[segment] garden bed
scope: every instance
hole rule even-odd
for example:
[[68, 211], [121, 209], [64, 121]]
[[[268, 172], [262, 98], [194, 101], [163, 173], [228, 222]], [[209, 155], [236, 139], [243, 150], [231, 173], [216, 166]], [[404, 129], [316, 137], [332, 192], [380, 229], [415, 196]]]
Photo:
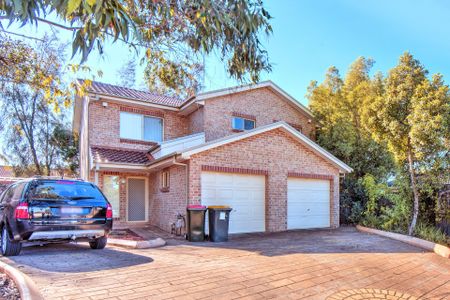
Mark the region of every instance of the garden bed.
[[6, 274], [0, 273], [0, 299], [16, 300], [21, 299], [19, 291], [14, 282], [14, 281], [9, 278]]
[[439, 244], [425, 240], [419, 238], [392, 232], [380, 230], [366, 227], [359, 225], [356, 226], [359, 231], [368, 233], [375, 234], [386, 237], [396, 240], [430, 251], [434, 252], [439, 255], [446, 258], [450, 258], [450, 248], [444, 245]]
[[118, 239], [132, 241], [142, 241], [146, 240], [144, 239], [140, 236], [132, 231], [128, 229], [115, 229], [114, 231], [113, 229], [109, 235], [110, 238], [114, 239]]

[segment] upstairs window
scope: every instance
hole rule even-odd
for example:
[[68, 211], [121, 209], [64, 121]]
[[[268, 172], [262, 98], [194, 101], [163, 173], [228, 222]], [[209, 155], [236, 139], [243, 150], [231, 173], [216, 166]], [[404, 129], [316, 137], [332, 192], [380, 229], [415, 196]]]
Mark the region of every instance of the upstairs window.
[[232, 129], [235, 130], [241, 131], [254, 129], [255, 127], [255, 120], [248, 119], [240, 117], [233, 117], [232, 120]]
[[120, 138], [138, 140], [153, 142], [162, 142], [163, 138], [163, 121], [161, 118], [145, 116], [143, 115], [125, 112], [120, 112]]

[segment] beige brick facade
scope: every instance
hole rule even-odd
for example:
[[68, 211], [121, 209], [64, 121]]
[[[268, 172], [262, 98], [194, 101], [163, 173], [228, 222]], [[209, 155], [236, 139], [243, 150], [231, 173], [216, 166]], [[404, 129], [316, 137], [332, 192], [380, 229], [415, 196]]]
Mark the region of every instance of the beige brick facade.
[[[196, 204], [201, 202], [201, 171], [213, 171], [265, 175], [265, 190], [266, 231], [282, 231], [287, 229], [287, 182], [289, 177], [314, 178], [330, 180], [331, 194], [330, 223], [332, 227], [339, 227], [339, 171], [337, 167], [305, 146], [281, 129], [275, 129], [193, 155], [189, 160], [181, 161], [188, 166], [174, 165], [164, 170], [170, 173], [170, 186], [168, 190], [161, 189], [161, 170], [140, 172], [124, 171], [98, 171], [98, 185], [103, 188], [103, 175], [114, 175], [120, 177], [120, 214], [115, 220], [115, 225], [127, 225], [127, 178], [131, 176], [142, 176], [148, 179], [148, 222], [169, 232], [177, 214], [186, 214], [186, 204]], [[125, 111], [164, 118], [164, 139], [166, 140], [201, 132], [205, 132], [207, 142], [233, 134], [231, 122], [233, 116], [240, 116], [254, 119], [257, 127], [280, 121], [284, 121], [314, 140], [315, 123], [312, 118], [266, 87], [205, 100], [186, 116], [176, 111], [152, 108], [135, 107], [110, 101], [106, 107], [102, 106], [103, 99], [89, 103], [89, 145], [147, 151], [153, 144], [140, 141], [125, 140], [120, 138], [120, 112]], [[90, 170], [90, 180], [94, 183], [94, 172]]]
[[167, 169], [170, 175], [170, 185], [168, 191], [163, 191], [161, 188], [161, 173], [160, 171], [152, 173], [150, 176], [151, 185], [150, 190], [150, 209], [149, 214], [150, 218], [149, 223], [169, 232], [171, 228], [170, 225], [176, 221], [176, 215], [180, 213], [184, 215], [186, 212], [187, 199], [186, 194], [186, 167], [182, 166], [174, 166]]
[[191, 203], [200, 203], [201, 197], [201, 176], [202, 166], [208, 166], [221, 167], [225, 170], [229, 170], [233, 172], [251, 173], [256, 174], [267, 171], [266, 182], [266, 231], [279, 231], [286, 230], [287, 200], [287, 181], [288, 175], [298, 177], [331, 179], [331, 217], [330, 224], [334, 227], [339, 227], [339, 170], [281, 130], [278, 129], [212, 149], [192, 156], [190, 160], [189, 175], [189, 198]]
[[145, 115], [160, 117], [164, 119], [164, 140], [168, 140], [179, 137], [184, 136], [189, 134], [188, 129], [188, 122], [187, 118], [169, 110], [130, 107], [126, 105], [120, 105], [115, 103], [109, 102], [107, 107], [102, 107], [103, 100], [91, 102], [89, 110], [89, 133], [90, 145], [113, 147], [141, 150], [147, 150], [153, 143], [125, 140], [120, 138], [120, 110], [124, 111], [133, 112]]
[[313, 120], [303, 112], [301, 112], [268, 88], [259, 89], [228, 95], [206, 100], [204, 106], [204, 111], [203, 115], [206, 140], [211, 141], [229, 135], [233, 133], [231, 121], [233, 114], [248, 116], [256, 121], [256, 127], [273, 123], [277, 121], [284, 121], [298, 128], [301, 128], [302, 133], [314, 140], [314, 134], [315, 124]]

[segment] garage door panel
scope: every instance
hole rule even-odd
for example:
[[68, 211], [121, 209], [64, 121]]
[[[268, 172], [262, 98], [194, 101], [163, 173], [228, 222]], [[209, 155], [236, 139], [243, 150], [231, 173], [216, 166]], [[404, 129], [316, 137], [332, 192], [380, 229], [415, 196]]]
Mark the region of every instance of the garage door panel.
[[230, 224], [229, 233], [255, 232], [265, 231], [265, 176], [260, 176], [226, 173], [206, 172], [202, 172], [201, 182], [202, 188], [202, 204], [207, 206], [212, 205], [227, 205], [233, 208], [230, 218]]
[[322, 227], [330, 227], [330, 182], [327, 180], [290, 178], [288, 180], [288, 229], [322, 228]]
[[328, 215], [328, 213], [329, 209], [324, 206], [318, 207], [314, 207], [310, 206], [306, 207], [302, 206], [296, 206], [294, 207], [290, 206], [288, 210], [288, 218], [292, 216], [303, 215], [309, 215], [313, 216], [318, 215]]
[[319, 217], [315, 218], [311, 218], [311, 216], [305, 216], [301, 217], [301, 216], [297, 218], [291, 224], [291, 228], [288, 229], [303, 229], [316, 228], [320, 228], [329, 227], [329, 223], [322, 220], [324, 219]]

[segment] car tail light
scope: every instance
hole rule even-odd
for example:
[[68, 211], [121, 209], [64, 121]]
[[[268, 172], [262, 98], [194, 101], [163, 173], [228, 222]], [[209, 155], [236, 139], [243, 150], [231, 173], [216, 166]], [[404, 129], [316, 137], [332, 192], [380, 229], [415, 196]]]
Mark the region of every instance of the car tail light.
[[112, 207], [109, 203], [107, 205], [106, 218], [113, 218], [113, 214]]
[[29, 217], [28, 207], [28, 203], [24, 202], [20, 203], [19, 204], [15, 209], [15, 219], [28, 219]]

